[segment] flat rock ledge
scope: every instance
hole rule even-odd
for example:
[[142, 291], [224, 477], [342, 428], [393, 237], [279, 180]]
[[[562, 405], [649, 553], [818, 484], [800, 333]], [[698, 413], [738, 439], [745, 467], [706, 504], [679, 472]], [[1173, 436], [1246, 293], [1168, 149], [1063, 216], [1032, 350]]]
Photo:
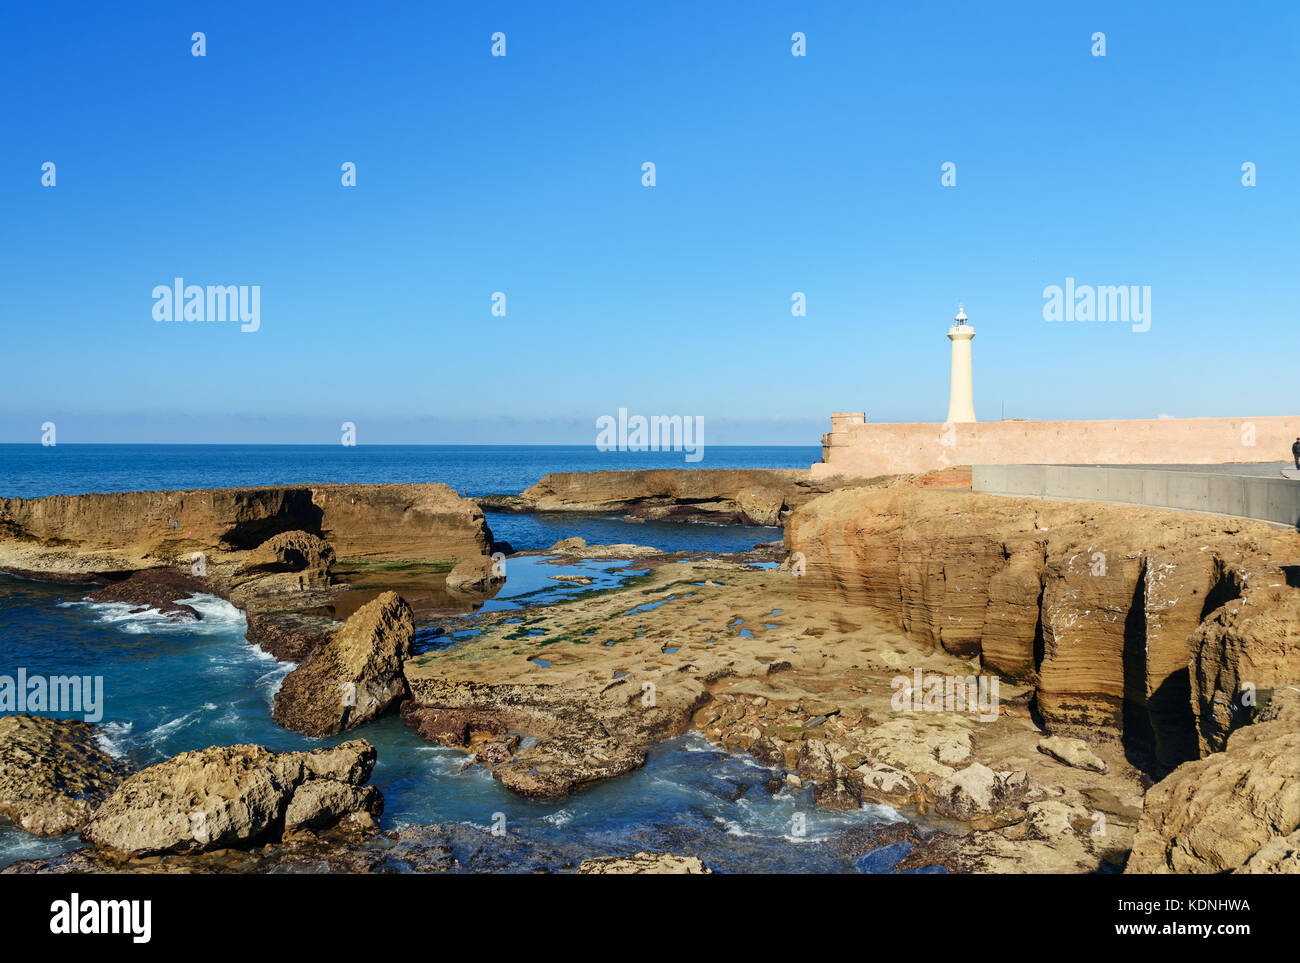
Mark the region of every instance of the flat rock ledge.
[[83, 722], [22, 715], [0, 717], [0, 816], [8, 817], [16, 827], [37, 835], [50, 836], [81, 830], [95, 808], [119, 785], [127, 769], [98, 747], [95, 727]]
[[583, 537], [574, 536], [556, 541], [546, 552], [551, 553], [560, 553], [567, 557], [584, 559], [609, 558], [641, 558], [657, 556], [665, 554], [662, 550], [654, 547], [627, 543], [589, 545]]
[[302, 833], [342, 828], [362, 834], [375, 830], [384, 804], [381, 793], [367, 783], [376, 759], [376, 750], [365, 740], [354, 740], [335, 747], [303, 752], [275, 753], [256, 745], [215, 747], [183, 753], [127, 777], [94, 812], [82, 834], [101, 855], [129, 859], [175, 854], [193, 854], [280, 841]]
[[401, 666], [410, 655], [414, 631], [413, 612], [405, 600], [390, 590], [359, 609], [300, 666], [287, 675], [275, 697], [274, 720], [283, 727], [312, 736], [325, 736], [351, 729], [377, 718], [407, 696], [408, 689]]
[[590, 875], [671, 874], [707, 875], [713, 873], [699, 858], [672, 854], [665, 854], [643, 851], [627, 857], [606, 857], [583, 860], [576, 873]]

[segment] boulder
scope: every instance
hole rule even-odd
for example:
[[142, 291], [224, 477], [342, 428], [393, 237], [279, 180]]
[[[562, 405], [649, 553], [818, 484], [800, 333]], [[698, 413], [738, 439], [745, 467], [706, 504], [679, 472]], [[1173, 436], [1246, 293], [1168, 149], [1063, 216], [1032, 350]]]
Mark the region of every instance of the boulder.
[[1082, 739], [1054, 736], [1040, 741], [1037, 746], [1038, 751], [1068, 766], [1099, 773], [1109, 772], [1107, 764], [1091, 750]]
[[125, 767], [101, 750], [96, 743], [96, 727], [83, 722], [22, 715], [0, 717], [0, 815], [8, 817], [16, 827], [37, 835], [51, 836], [80, 830], [96, 806], [118, 786], [125, 774]]
[[375, 763], [375, 749], [362, 739], [332, 748], [303, 752], [275, 753], [256, 745], [213, 747], [183, 753], [129, 776], [94, 812], [82, 835], [100, 851], [118, 857], [134, 858], [171, 853], [196, 853], [225, 848], [243, 848], [280, 839], [287, 831], [322, 830], [343, 824], [361, 830], [372, 828], [382, 808], [382, 797], [375, 788], [364, 786]]
[[275, 697], [274, 718], [282, 726], [308, 735], [323, 736], [353, 728], [378, 717], [407, 695], [407, 687], [401, 664], [410, 656], [414, 633], [413, 614], [408, 603], [391, 590], [362, 607], [304, 663], [287, 675]]
[[868, 792], [873, 792], [885, 796], [907, 796], [916, 792], [916, 783], [908, 773], [890, 766], [881, 764], [864, 764], [856, 770]]
[[779, 767], [784, 765], [785, 760], [783, 744], [768, 736], [761, 736], [750, 748], [749, 752], [759, 763], [771, 767]]
[[1025, 772], [997, 772], [977, 762], [945, 778], [936, 791], [936, 811], [951, 818], [968, 821], [977, 817], [994, 814], [1018, 802], [1029, 786]]
[[491, 556], [482, 555], [461, 560], [446, 577], [446, 586], [449, 591], [470, 594], [481, 594], [493, 592], [506, 578], [503, 567], [496, 563]]
[[802, 779], [823, 782], [832, 782], [836, 776], [836, 765], [826, 741], [821, 739], [808, 739], [800, 744], [795, 770]]

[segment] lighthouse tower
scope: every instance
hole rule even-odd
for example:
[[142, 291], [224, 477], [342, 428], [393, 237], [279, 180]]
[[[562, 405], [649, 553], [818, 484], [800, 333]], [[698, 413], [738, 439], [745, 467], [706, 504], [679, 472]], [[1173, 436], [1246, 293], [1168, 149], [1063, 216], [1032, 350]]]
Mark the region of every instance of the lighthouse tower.
[[977, 332], [968, 324], [963, 305], [959, 301], [959, 310], [947, 335], [951, 342], [950, 402], [946, 422], [951, 423], [975, 423], [976, 419], [973, 403], [972, 355], [971, 342]]

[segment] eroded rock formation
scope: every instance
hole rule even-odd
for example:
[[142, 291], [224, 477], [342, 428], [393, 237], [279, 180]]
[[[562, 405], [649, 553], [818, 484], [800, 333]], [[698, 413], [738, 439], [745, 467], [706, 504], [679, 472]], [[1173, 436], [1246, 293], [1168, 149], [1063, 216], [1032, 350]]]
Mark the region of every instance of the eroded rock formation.
[[182, 563], [189, 565], [195, 552], [205, 553], [208, 562], [219, 561], [224, 554], [258, 548], [274, 536], [296, 531], [318, 535], [329, 543], [338, 557], [377, 560], [456, 560], [488, 553], [492, 541], [480, 509], [445, 485], [432, 483], [376, 485], [338, 484], [53, 496], [32, 499], [0, 498], [0, 570], [68, 579], [116, 578], [133, 571]]
[[409, 605], [394, 592], [386, 592], [360, 609], [299, 666], [287, 675], [275, 697], [274, 719], [282, 726], [312, 736], [325, 736], [358, 726], [385, 713], [408, 694], [402, 667], [409, 655], [414, 632], [413, 614]]
[[198, 853], [230, 847], [243, 848], [304, 832], [340, 826], [362, 832], [373, 829], [382, 810], [382, 797], [376, 788], [366, 785], [376, 759], [375, 749], [360, 739], [331, 748], [302, 752], [275, 753], [257, 745], [215, 747], [183, 753], [129, 776], [94, 812], [82, 835], [103, 853], [124, 859], [172, 853]]
[[986, 668], [1037, 685], [1036, 707], [1053, 734], [1075, 734], [1091, 739], [1121, 739], [1133, 760], [1160, 772], [1223, 745], [1227, 734], [1247, 719], [1240, 709], [1244, 691], [1300, 682], [1300, 539], [1295, 534], [1236, 519], [1086, 503], [1066, 503], [931, 491], [899, 486], [881, 490], [844, 489], [823, 496], [795, 513], [786, 527], [786, 548], [804, 558], [803, 593], [813, 599], [854, 601], [882, 611], [915, 640], [966, 658], [979, 658]]
[[[231, 589], [265, 578], [280, 579], [286, 588], [300, 590], [328, 585], [330, 581], [330, 571], [335, 559], [335, 549], [322, 538], [309, 532], [295, 530], [276, 534], [247, 553], [237, 564], [237, 569], [230, 579]], [[265, 591], [265, 583], [260, 588]]]
[[1230, 733], [1225, 750], [1182, 765], [1147, 792], [1126, 873], [1174, 873], [1273, 872], [1300, 873], [1300, 856], [1296, 852], [1295, 838], [1300, 829], [1300, 693], [1285, 688], [1272, 699], [1257, 722]]

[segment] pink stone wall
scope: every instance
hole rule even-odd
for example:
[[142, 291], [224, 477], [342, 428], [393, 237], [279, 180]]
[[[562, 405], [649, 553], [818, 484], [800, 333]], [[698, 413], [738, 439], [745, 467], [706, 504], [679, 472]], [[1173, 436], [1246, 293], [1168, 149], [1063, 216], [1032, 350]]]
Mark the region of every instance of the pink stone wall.
[[917, 423], [855, 423], [838, 412], [830, 433], [823, 436], [823, 462], [811, 466], [814, 479], [839, 475], [865, 477], [884, 474], [925, 472], [954, 465], [995, 464], [1206, 464], [1240, 462], [1291, 462], [1291, 444], [1300, 433], [1300, 415], [1229, 418], [1035, 422], [1007, 421], [964, 424]]

